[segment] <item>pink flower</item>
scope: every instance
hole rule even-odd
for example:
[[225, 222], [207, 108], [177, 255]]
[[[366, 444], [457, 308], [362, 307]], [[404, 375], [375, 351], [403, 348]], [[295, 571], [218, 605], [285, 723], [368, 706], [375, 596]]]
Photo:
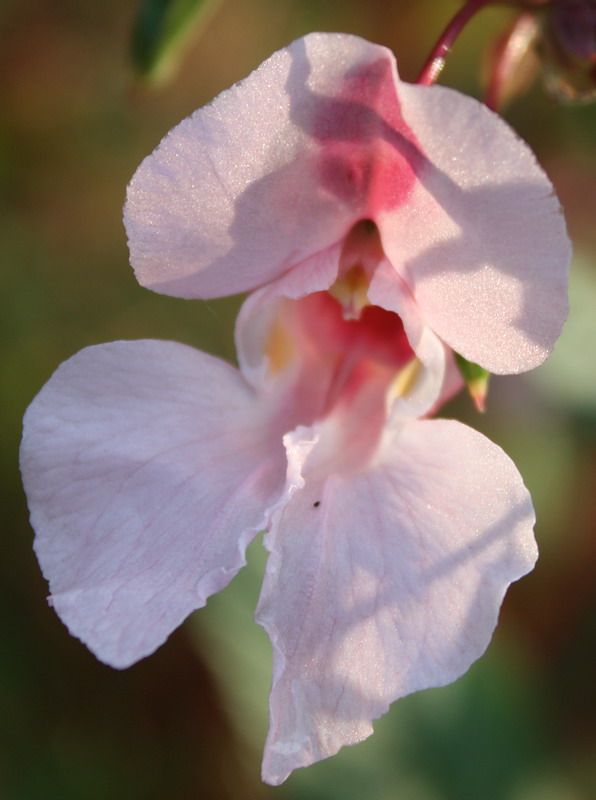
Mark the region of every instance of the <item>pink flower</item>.
[[256, 617], [274, 643], [270, 728], [263, 766], [264, 780], [279, 784], [292, 771], [371, 735], [372, 724], [398, 696], [455, 680], [485, 651], [507, 586], [531, 569], [536, 558], [531, 500], [511, 460], [476, 431], [454, 421], [421, 419], [459, 387], [451, 350], [499, 374], [536, 367], [551, 350], [566, 314], [565, 286], [569, 247], [557, 200], [529, 150], [498, 117], [473, 100], [444, 88], [401, 84], [390, 51], [352, 36], [314, 33], [275, 54], [247, 78], [173, 129], [131, 181], [125, 215], [133, 266], [142, 285], [187, 299], [251, 291], [236, 325], [240, 371], [184, 345], [161, 341], [118, 342], [86, 349], [61, 366], [31, 405], [26, 417], [22, 461], [39, 559], [52, 587], [51, 603], [69, 628], [108, 664], [122, 668], [151, 653], [186, 616], [229, 582], [244, 563], [245, 546], [262, 529], [270, 555]]

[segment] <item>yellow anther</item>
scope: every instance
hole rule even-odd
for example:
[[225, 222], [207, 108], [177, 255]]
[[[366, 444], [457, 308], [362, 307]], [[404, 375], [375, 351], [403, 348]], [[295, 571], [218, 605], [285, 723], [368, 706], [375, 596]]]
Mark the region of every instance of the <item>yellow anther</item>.
[[369, 279], [365, 270], [361, 265], [356, 265], [347, 270], [342, 277], [337, 279], [329, 289], [329, 294], [333, 297], [341, 304], [343, 311], [343, 315], [345, 319], [359, 319], [362, 310], [370, 304], [368, 298]]
[[272, 376], [279, 374], [288, 364], [294, 355], [295, 347], [290, 334], [287, 328], [278, 317], [271, 326], [267, 343], [265, 350], [265, 354], [268, 359], [270, 372]]
[[417, 358], [413, 358], [407, 365], [400, 370], [391, 385], [388, 395], [390, 403], [395, 398], [404, 396], [412, 391], [419, 378], [422, 373], [423, 367], [422, 362]]

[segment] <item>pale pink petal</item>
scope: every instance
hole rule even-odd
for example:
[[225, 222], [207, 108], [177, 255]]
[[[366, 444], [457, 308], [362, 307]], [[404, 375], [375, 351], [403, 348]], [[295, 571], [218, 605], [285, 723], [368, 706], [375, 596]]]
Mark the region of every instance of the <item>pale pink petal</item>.
[[552, 186], [530, 150], [500, 118], [477, 101], [442, 86], [425, 87], [400, 84], [399, 93], [403, 117], [414, 133], [425, 162], [407, 203], [386, 212], [377, 219], [388, 258], [408, 284], [428, 325], [454, 350], [495, 373], [511, 373], [527, 370], [541, 363], [552, 349], [567, 314], [566, 283], [571, 250], [562, 213]]
[[[320, 476], [315, 432], [298, 431], [287, 438], [290, 469], [302, 469], [304, 484], [276, 516], [266, 543], [271, 552], [256, 619], [268, 630], [275, 651], [270, 710], [270, 729], [263, 766], [264, 780], [276, 785], [293, 770], [334, 754], [342, 746], [360, 741], [372, 733], [371, 721], [386, 712], [391, 701], [422, 688], [445, 685], [460, 676], [484, 651], [494, 630], [502, 598], [509, 584], [530, 570], [536, 558], [531, 500], [510, 458], [483, 436], [457, 422], [441, 420], [405, 422], [365, 472]], [[299, 446], [308, 434], [312, 440], [302, 453]]]
[[374, 216], [379, 208], [405, 203], [413, 186], [418, 159], [411, 146], [402, 152], [402, 140], [410, 135], [401, 117], [395, 91], [397, 76], [392, 52], [352, 35], [312, 33], [271, 56], [253, 73], [174, 128], [139, 168], [129, 187], [125, 214], [132, 264], [141, 283], [157, 291], [184, 297], [209, 297], [245, 291], [267, 283], [315, 253], [340, 241], [359, 219]]
[[204, 605], [208, 596], [223, 588], [243, 565], [245, 546], [265, 526], [266, 512], [283, 491], [287, 461], [280, 442], [271, 440], [253, 391], [236, 370], [222, 362], [186, 346], [168, 341], [116, 342], [84, 350], [61, 366], [31, 405], [26, 415], [21, 464], [36, 539], [35, 548], [52, 593], [51, 603], [70, 630], [102, 660], [115, 667], [125, 667], [155, 650], [191, 611]]

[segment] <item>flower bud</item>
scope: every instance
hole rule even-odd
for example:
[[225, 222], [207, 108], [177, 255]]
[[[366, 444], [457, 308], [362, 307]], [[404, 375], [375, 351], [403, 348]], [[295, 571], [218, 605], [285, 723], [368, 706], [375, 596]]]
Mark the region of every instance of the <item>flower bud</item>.
[[596, 0], [552, 0], [547, 10], [543, 27], [542, 45], [541, 49], [546, 68], [545, 77], [547, 87], [557, 99], [564, 102], [596, 100]]

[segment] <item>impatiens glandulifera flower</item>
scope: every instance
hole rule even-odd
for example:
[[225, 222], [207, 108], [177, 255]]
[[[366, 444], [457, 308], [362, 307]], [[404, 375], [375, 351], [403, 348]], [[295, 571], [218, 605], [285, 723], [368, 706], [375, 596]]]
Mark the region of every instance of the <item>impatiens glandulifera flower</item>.
[[462, 385], [453, 352], [493, 373], [516, 373], [537, 366], [550, 352], [565, 317], [569, 245], [557, 199], [532, 154], [501, 119], [480, 104], [449, 89], [403, 84], [389, 50], [345, 34], [311, 34], [275, 54], [243, 81], [177, 126], [141, 165], [129, 187], [125, 216], [133, 266], [140, 283], [164, 294], [196, 299], [250, 291], [236, 324], [240, 371], [184, 345], [161, 341], [118, 342], [86, 349], [61, 366], [31, 405], [25, 420], [22, 467], [40, 563], [51, 585], [51, 603], [69, 628], [108, 664], [122, 668], [151, 653], [188, 614], [225, 586], [245, 562], [245, 546], [262, 529], [270, 555], [256, 617], [272, 640], [274, 658], [269, 731], [263, 767], [264, 780], [280, 784], [294, 768], [310, 764], [370, 735], [373, 722], [401, 695], [455, 680], [486, 650], [508, 585], [531, 569], [536, 557], [531, 500], [513, 463], [497, 446], [459, 422], [425, 418]]

